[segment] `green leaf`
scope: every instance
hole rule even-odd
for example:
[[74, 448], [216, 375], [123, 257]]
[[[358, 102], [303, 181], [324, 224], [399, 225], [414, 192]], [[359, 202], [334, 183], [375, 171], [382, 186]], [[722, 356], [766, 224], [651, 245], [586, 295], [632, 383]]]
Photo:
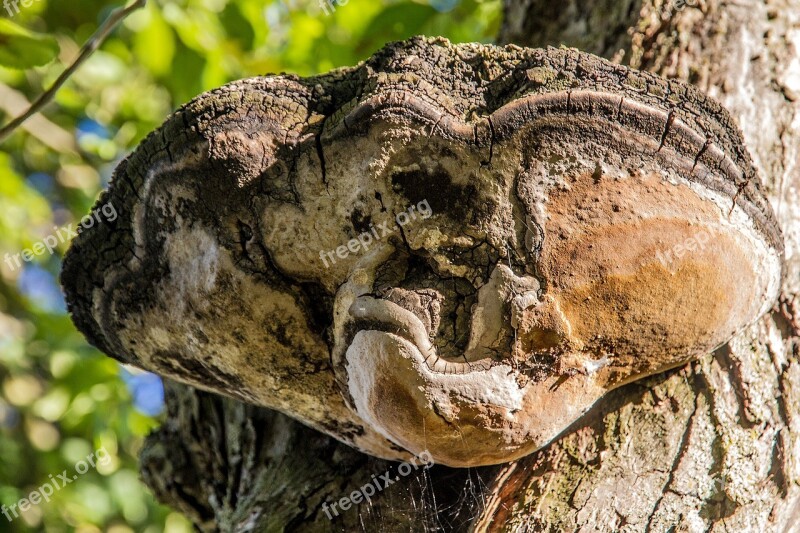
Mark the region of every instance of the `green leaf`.
[[372, 19], [367, 28], [368, 32], [364, 34], [356, 49], [361, 55], [366, 56], [372, 53], [387, 42], [408, 38], [418, 34], [425, 23], [438, 14], [432, 6], [411, 2], [402, 2], [389, 6]]
[[255, 33], [253, 28], [248, 20], [243, 14], [239, 5], [230, 2], [219, 15], [220, 21], [230, 39], [239, 43], [242, 49], [247, 50], [252, 49], [255, 38]]
[[36, 66], [41, 66], [51, 61], [58, 54], [59, 48], [57, 41], [53, 37], [32, 32], [4, 18], [0, 18], [0, 65], [17, 69], [26, 69]]
[[164, 76], [170, 73], [176, 49], [175, 37], [172, 29], [155, 8], [151, 8], [149, 22], [147, 26], [134, 35], [134, 49], [138, 61], [145, 66], [154, 74], [158, 76]]

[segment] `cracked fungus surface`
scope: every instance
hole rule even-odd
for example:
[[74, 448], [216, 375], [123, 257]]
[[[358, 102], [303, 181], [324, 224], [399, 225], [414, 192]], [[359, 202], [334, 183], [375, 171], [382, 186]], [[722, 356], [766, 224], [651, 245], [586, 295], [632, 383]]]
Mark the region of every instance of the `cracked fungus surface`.
[[415, 39], [387, 46], [363, 64], [312, 78], [272, 76], [239, 81], [200, 96], [176, 112], [121, 165], [100, 203], [113, 202], [119, 218], [80, 234], [67, 256], [62, 278], [74, 320], [90, 341], [114, 357], [192, 385], [279, 410], [368, 453], [395, 460], [427, 450], [436, 462], [456, 466], [493, 464], [518, 458], [549, 443], [613, 387], [680, 365], [720, 345], [771, 307], [782, 275], [783, 241], [736, 126], [720, 106], [692, 88], [569, 50], [453, 45], [443, 40]]

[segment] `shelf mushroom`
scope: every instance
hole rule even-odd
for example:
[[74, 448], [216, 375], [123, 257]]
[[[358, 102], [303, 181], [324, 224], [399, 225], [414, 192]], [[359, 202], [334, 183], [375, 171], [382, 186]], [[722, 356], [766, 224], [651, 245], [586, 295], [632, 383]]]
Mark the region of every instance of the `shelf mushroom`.
[[112, 203], [119, 217], [81, 233], [66, 256], [62, 278], [73, 320], [89, 341], [113, 357], [186, 383], [281, 411], [370, 454], [397, 460], [427, 451], [436, 463], [466, 467], [511, 461], [546, 446], [613, 388], [681, 365], [720, 346], [773, 307], [783, 274], [783, 239], [738, 130], [726, 110], [694, 88], [571, 50], [449, 44], [446, 40], [417, 38], [387, 46], [361, 65], [311, 78], [272, 76], [242, 80], [200, 96], [176, 112], [123, 162], [99, 204]]

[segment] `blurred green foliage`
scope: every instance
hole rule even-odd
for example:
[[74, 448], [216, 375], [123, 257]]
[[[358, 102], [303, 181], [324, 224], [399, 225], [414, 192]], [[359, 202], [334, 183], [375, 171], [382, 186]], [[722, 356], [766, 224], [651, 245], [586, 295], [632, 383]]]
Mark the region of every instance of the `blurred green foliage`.
[[[69, 243], [59, 243], [56, 254], [41, 253], [19, 268], [8, 259], [87, 213], [118, 162], [173, 109], [199, 93], [238, 78], [285, 71], [308, 75], [361, 61], [385, 43], [419, 34], [442, 35], [454, 41], [491, 41], [500, 22], [500, 0], [320, 0], [149, 0], [147, 7], [132, 14], [60, 91], [53, 104], [0, 145], [0, 503], [9, 507], [64, 470], [74, 474], [76, 462], [102, 447], [113, 457], [109, 464], [93, 469], [10, 523], [0, 514], [0, 531], [171, 532], [191, 531], [183, 517], [157, 504], [138, 479], [136, 457], [146, 434], [159, 424], [159, 382], [151, 376], [128, 372], [89, 346], [69, 321], [57, 283], [60, 259]], [[30, 6], [0, 10], [0, 116], [5, 123], [48, 87], [117, 4], [94, 0], [35, 0]]]

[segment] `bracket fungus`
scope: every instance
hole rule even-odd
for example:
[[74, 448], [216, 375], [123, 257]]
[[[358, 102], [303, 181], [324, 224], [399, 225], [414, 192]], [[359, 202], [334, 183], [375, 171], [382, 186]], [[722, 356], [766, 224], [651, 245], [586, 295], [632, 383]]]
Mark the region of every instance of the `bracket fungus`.
[[690, 86], [623, 67], [575, 50], [484, 46], [418, 38], [389, 45], [361, 65], [310, 78], [281, 75], [245, 79], [202, 95], [177, 111], [117, 168], [111, 187], [98, 202], [113, 204], [120, 216], [79, 235], [66, 257], [62, 278], [73, 320], [92, 343], [114, 358], [189, 384], [281, 411], [368, 453], [395, 460], [427, 450], [436, 462], [454, 466], [486, 465], [512, 460], [545, 446], [612, 388], [683, 364], [718, 347], [771, 308], [779, 290], [783, 265], [783, 239], [737, 128], [724, 108]]

